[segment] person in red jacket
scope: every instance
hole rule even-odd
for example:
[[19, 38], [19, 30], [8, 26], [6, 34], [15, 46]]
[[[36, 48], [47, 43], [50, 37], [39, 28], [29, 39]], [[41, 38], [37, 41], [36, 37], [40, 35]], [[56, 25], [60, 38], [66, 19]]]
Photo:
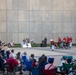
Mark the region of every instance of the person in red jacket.
[[70, 37], [67, 36], [67, 43], [71, 42], [70, 41]]
[[11, 56], [9, 56], [11, 57], [7, 59], [6, 62], [8, 65], [8, 71], [11, 71], [15, 69], [18, 65], [18, 61]]
[[50, 43], [52, 47], [51, 46], [52, 50], [53, 51], [54, 51], [55, 45], [55, 43], [53, 39], [52, 40], [51, 38]]
[[58, 38], [58, 43], [60, 43], [61, 42], [61, 38], [59, 36]]
[[69, 48], [73, 47], [72, 46], [72, 37], [70, 35], [69, 40]]
[[72, 37], [70, 35], [69, 40], [70, 38], [70, 42], [72, 42]]
[[67, 41], [66, 36], [65, 38], [64, 36], [63, 40], [66, 44]]
[[61, 38], [59, 36], [58, 38], [58, 46], [60, 47], [61, 42]]

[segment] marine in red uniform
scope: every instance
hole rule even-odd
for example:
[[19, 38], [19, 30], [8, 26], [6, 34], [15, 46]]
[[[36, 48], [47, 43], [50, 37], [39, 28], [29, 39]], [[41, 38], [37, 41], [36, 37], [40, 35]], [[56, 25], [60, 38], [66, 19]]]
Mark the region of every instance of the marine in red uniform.
[[67, 35], [67, 44], [66, 44], [69, 48], [70, 40], [70, 39]]
[[59, 36], [58, 38], [58, 46], [60, 46], [61, 42], [61, 38]]
[[59, 36], [58, 38], [58, 43], [60, 43], [61, 42], [61, 38]]
[[69, 40], [70, 40], [69, 44], [69, 48], [73, 47], [72, 46], [72, 37], [70, 35]]
[[54, 40], [52, 39], [51, 38], [50, 43], [52, 46], [52, 52], [54, 50], [55, 44]]
[[51, 41], [51, 45], [55, 45], [55, 42], [53, 41]]
[[70, 38], [70, 42], [72, 42], [72, 37], [70, 35], [69, 40]]
[[66, 44], [67, 41], [66, 36], [65, 38], [64, 36], [63, 40]]

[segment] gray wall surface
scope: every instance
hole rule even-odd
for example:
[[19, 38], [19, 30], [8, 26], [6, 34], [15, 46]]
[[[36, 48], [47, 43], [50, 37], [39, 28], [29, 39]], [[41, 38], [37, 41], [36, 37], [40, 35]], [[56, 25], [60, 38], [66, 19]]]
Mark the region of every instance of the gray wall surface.
[[29, 38], [34, 40], [34, 42], [39, 43], [45, 38], [43, 37], [47, 37], [48, 41], [49, 44], [49, 41], [52, 37], [56, 42], [58, 37], [64, 38], [62, 37], [67, 36], [72, 36], [73, 38], [73, 42], [75, 42], [76, 34], [76, 29], [75, 31], [76, 27], [76, 0], [0, 0], [0, 40], [7, 42], [9, 42], [13, 39], [15, 43], [19, 43], [25, 38]]

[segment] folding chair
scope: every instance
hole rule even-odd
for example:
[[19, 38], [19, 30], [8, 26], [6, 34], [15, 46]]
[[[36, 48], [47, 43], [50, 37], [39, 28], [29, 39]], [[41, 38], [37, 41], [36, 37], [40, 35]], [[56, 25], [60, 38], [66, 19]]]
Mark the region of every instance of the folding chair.
[[32, 75], [42, 75], [41, 72], [42, 71], [38, 68], [33, 68], [31, 69]]
[[7, 66], [8, 64], [7, 71], [7, 72], [11, 73], [9, 74], [14, 73], [14, 75], [16, 75], [16, 68], [18, 65], [18, 61], [16, 59], [10, 58], [7, 60]]
[[56, 75], [56, 69], [52, 69], [50, 70], [42, 70], [42, 75]]
[[18, 66], [14, 67], [13, 63], [10, 65], [8, 65], [7, 70], [7, 75], [11, 75], [13, 73], [15, 75], [16, 75], [16, 67]]
[[64, 74], [70, 75], [68, 74], [73, 73], [73, 63], [69, 64], [67, 64], [63, 63], [63, 70]]

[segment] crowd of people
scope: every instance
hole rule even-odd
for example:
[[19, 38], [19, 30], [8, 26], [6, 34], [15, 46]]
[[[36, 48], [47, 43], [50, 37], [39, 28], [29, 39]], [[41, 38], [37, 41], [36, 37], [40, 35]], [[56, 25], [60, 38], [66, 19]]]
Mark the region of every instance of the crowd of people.
[[[25, 40], [25, 37], [21, 43], [21, 47], [24, 48], [31, 48], [32, 47], [31, 43], [35, 43], [32, 41], [31, 42], [29, 38], [26, 38]], [[15, 46], [15, 44], [14, 40], [12, 40], [8, 43], [2, 42], [0, 39], [0, 48], [9, 47], [7, 46], [11, 47]]]
[[[67, 49], [72, 47], [72, 40], [73, 40], [71, 36], [70, 37], [66, 36], [68, 37], [64, 37], [62, 38], [58, 37], [58, 41], [57, 42], [53, 39], [50, 39], [50, 45], [52, 49], [52, 51], [56, 48], [62, 48], [63, 50], [63, 48]], [[32, 43], [35, 44], [37, 43], [35, 43], [28, 38], [25, 39], [25, 37], [21, 43], [21, 47], [24, 48], [31, 48], [32, 47]], [[11, 42], [6, 44], [5, 41], [3, 44], [1, 40], [0, 42], [0, 47], [3, 46], [1, 47], [8, 46], [15, 46], [15, 44], [13, 40], [11, 40]], [[47, 37], [45, 37], [40, 44], [40, 47], [47, 47]]]
[[[0, 69], [5, 71], [5, 67], [8, 63], [8, 71], [10, 71], [14, 68], [16, 67], [21, 63], [23, 65], [22, 68], [23, 66], [22, 70], [25, 71], [27, 70], [30, 71], [33, 69], [31, 68], [38, 68], [40, 70], [44, 70], [42, 69], [47, 70], [56, 69], [57, 72], [59, 70], [55, 68], [57, 68], [57, 67], [54, 63], [55, 58], [51, 57], [48, 57], [44, 54], [37, 59], [39, 60], [35, 59], [35, 55], [33, 54], [32, 53], [29, 57], [26, 52], [23, 52], [21, 55], [21, 52], [18, 52], [15, 56], [13, 48], [12, 50], [4, 51], [6, 50], [0, 50]], [[63, 63], [69, 64], [73, 62], [71, 61], [74, 59], [70, 58], [62, 58], [61, 61], [60, 65], [58, 65], [62, 67], [63, 65]], [[64, 69], [60, 69], [61, 71]], [[13, 67], [12, 65], [13, 62]]]
[[24, 38], [21, 44], [22, 47], [25, 48], [31, 48], [32, 47], [31, 44], [30, 39], [28, 38], [25, 39]]
[[[64, 37], [62, 38], [58, 37], [58, 41], [56, 42], [55, 43], [54, 39], [50, 39], [50, 44], [52, 51], [56, 48], [60, 49], [60, 48], [64, 49], [63, 48], [67, 49], [70, 48], [71, 50], [72, 44], [72, 37], [70, 36], [71, 37], [66, 36], [68, 37]], [[47, 38], [45, 36], [44, 41], [43, 39], [40, 45], [40, 47], [47, 47]]]
[[[56, 67], [56, 66], [53, 65], [54, 60], [54, 58], [46, 58], [48, 57], [44, 55], [46, 54], [44, 54], [38, 58], [38, 62], [34, 57], [34, 54], [31, 54], [29, 57], [26, 52], [23, 52], [21, 55], [21, 52], [18, 52], [15, 56], [13, 48], [12, 50], [4, 51], [6, 50], [0, 50], [0, 68], [1, 70], [5, 70], [5, 67], [8, 63], [9, 67], [8, 65], [8, 71], [9, 71], [13, 70], [11, 69], [17, 67], [21, 62], [23, 66], [23, 70], [28, 70], [29, 71], [33, 68], [46, 69], [48, 68], [51, 63], [52, 65], [49, 69], [52, 69]], [[13, 67], [12, 65], [13, 62]]]
[[50, 40], [50, 44], [53, 46], [51, 47], [53, 52], [54, 48], [55, 50], [55, 47], [60, 49], [60, 48], [64, 49], [63, 48], [67, 49], [72, 47], [72, 37], [66, 37], [62, 38], [58, 37], [58, 42], [56, 42], [52, 39]]
[[4, 49], [9, 47], [7, 46], [13, 47], [14, 45], [14, 41], [12, 39], [10, 43], [2, 42], [0, 39], [0, 49]]
[[[18, 66], [18, 65], [22, 64], [23, 69], [21, 69], [25, 71], [26, 70], [31, 71], [32, 68], [37, 68], [41, 70], [46, 69], [44, 70], [49, 70], [57, 68], [57, 66], [53, 64], [55, 59], [53, 57], [49, 57], [49, 58], [44, 54], [38, 58], [38, 59], [37, 61], [34, 57], [34, 54], [31, 54], [29, 57], [26, 52], [23, 52], [21, 55], [21, 52], [18, 52], [15, 56], [13, 48], [12, 50], [7, 50], [7, 51], [2, 49], [2, 47], [0, 47], [0, 69], [5, 71], [5, 68], [8, 63], [9, 67], [8, 65], [8, 71], [9, 71], [13, 68]], [[52, 40], [51, 38], [50, 43], [52, 47], [51, 47], [53, 51], [55, 48], [55, 47], [60, 48], [71, 48], [72, 46], [72, 37], [66, 37], [62, 38], [58, 37], [58, 42], [55, 42], [53, 38]], [[28, 48], [26, 47], [31, 48], [31, 45], [30, 40], [28, 37], [27, 39], [23, 39], [22, 44], [21, 42], [21, 46], [24, 48]], [[63, 66], [63, 63], [67, 63], [68, 64], [72, 63], [72, 59], [68, 59], [62, 58], [61, 63], [59, 66]], [[43, 41], [42, 39], [42, 43], [39, 45], [42, 47], [47, 47], [47, 38], [45, 37]], [[14, 46], [14, 42], [13, 39], [9, 45], [11, 46]], [[0, 46], [2, 46], [2, 42], [0, 40]], [[7, 44], [3, 43], [3, 46]], [[13, 61], [13, 66], [11, 66], [12, 64]], [[64, 69], [59, 69], [62, 70]]]
[[[59, 47], [64, 48], [62, 47], [67, 47], [71, 48], [72, 46], [72, 37], [70, 36], [71, 37], [66, 36], [68, 37], [64, 37], [62, 40], [59, 36], [58, 39], [58, 43]], [[63, 42], [63, 46], [62, 44]]]

